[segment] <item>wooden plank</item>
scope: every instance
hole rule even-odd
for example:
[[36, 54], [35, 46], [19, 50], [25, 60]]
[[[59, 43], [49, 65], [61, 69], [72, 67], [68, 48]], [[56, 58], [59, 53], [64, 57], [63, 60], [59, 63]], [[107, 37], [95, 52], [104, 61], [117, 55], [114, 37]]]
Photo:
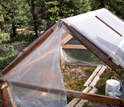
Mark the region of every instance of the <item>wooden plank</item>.
[[66, 92], [66, 96], [68, 97], [77, 98], [88, 100], [97, 102], [109, 104], [121, 106], [124, 106], [124, 103], [122, 99], [118, 98], [111, 97], [102, 95], [93, 94], [81, 92], [74, 91], [68, 90], [64, 90], [52, 88], [45, 87], [36, 85], [23, 82], [19, 82], [15, 81], [17, 82], [13, 81], [10, 81], [8, 82], [15, 86], [21, 87], [34, 90], [46, 92], [56, 94], [65, 95], [65, 91]]
[[70, 34], [68, 36], [61, 41], [61, 45], [63, 45], [67, 43], [67, 42], [73, 38]]
[[64, 64], [64, 60], [63, 51], [62, 47], [61, 47], [60, 60], [60, 65], [62, 66]]
[[69, 44], [65, 44], [67, 45], [62, 45], [62, 48], [71, 49], [87, 49], [85, 46], [81, 45], [77, 45]]
[[[5, 88], [6, 92], [4, 93], [6, 95], [6, 99], [7, 101], [5, 101], [5, 105], [9, 105], [9, 100], [11, 101], [11, 105], [12, 105], [12, 107], [16, 107], [15, 103], [14, 103], [14, 100], [12, 96], [10, 89], [8, 86], [7, 82], [4, 82], [3, 85], [1, 87], [2, 90], [4, 90]], [[8, 98], [7, 96], [9, 96], [9, 99]], [[8, 103], [6, 104], [6, 102]], [[3, 97], [4, 98], [4, 97]], [[4, 100], [3, 100], [4, 101]], [[6, 106], [5, 107], [6, 107]]]
[[8, 97], [7, 96], [6, 89], [2, 89], [1, 92], [2, 105], [2, 107], [7, 107], [9, 104]]
[[9, 87], [6, 88], [11, 101], [12, 105], [12, 107], [16, 107], [15, 103], [13, 98]]
[[123, 35], [122, 35], [117, 31], [105, 22], [97, 16], [95, 16], [95, 17], [107, 26], [120, 36], [123, 37]]
[[91, 83], [93, 79], [101, 68], [103, 66], [100, 65], [98, 66], [97, 67], [95, 70], [88, 79], [83, 86], [87, 87], [85, 86], [87, 86]]
[[[68, 103], [66, 107], [73, 107], [81, 100], [78, 98], [74, 98], [73, 100]], [[92, 87], [87, 87], [81, 92], [87, 93], [91, 88]]]
[[85, 99], [83, 100], [88, 100], [92, 101], [97, 102], [108, 104], [116, 105], [120, 106], [124, 106], [124, 102], [121, 100], [123, 99], [111, 97], [95, 94], [92, 94], [88, 93], [78, 92], [74, 91], [66, 90], [66, 95], [69, 97], [76, 98]]
[[[83, 107], [83, 105], [87, 102], [89, 101], [87, 100], [82, 100], [74, 107]], [[88, 93], [95, 94], [97, 92], [97, 88], [93, 87], [93, 89]]]
[[69, 35], [68, 31], [67, 33], [66, 31], [62, 36], [62, 40]]
[[17, 66], [17, 63], [24, 59], [29, 53], [35, 49], [46, 40], [49, 36], [54, 30], [55, 29], [57, 24], [55, 24], [45, 32], [36, 40], [24, 51], [23, 52], [23, 53], [19, 55], [21, 56], [19, 56], [12, 61], [9, 65], [2, 70], [2, 74], [6, 75], [4, 74], [8, 75], [6, 73], [10, 71], [10, 69], [12, 69], [16, 64]]
[[105, 53], [99, 48], [95, 45], [83, 35], [79, 32], [75, 29], [77, 28], [73, 28], [75, 27], [70, 25], [70, 27], [67, 23], [63, 22], [63, 28], [68, 32], [77, 40], [82, 44], [93, 53], [97, 56], [105, 63], [114, 70], [116, 71], [116, 69], [122, 69], [122, 67], [118, 65], [113, 61], [109, 59], [109, 55], [108, 55]]
[[106, 69], [106, 65], [105, 67], [104, 65], [95, 77], [91, 84], [88, 86], [93, 87], [97, 84], [97, 82], [100, 78], [100, 77], [105, 70]]

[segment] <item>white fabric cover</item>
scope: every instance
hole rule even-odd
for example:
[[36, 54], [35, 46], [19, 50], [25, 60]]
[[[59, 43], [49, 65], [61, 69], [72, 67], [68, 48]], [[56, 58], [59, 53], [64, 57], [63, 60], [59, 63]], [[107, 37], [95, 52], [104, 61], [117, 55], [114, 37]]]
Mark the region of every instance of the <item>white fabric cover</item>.
[[[83, 14], [67, 18], [63, 19], [61, 19], [69, 25], [73, 27], [78, 31], [84, 35], [84, 36], [98, 47], [109, 56], [110, 56], [120, 65], [124, 68], [124, 46], [119, 47], [119, 49], [118, 54], [115, 55], [114, 53], [117, 49], [121, 41], [123, 40], [124, 36], [124, 22], [122, 21], [114, 15], [107, 10], [103, 8], [104, 9], [95, 10], [97, 11], [90, 12]], [[102, 21], [99, 20], [96, 16], [100, 18]], [[121, 37], [119, 34], [118, 34], [119, 32], [122, 35]], [[115, 31], [113, 31], [112, 29], [116, 30]], [[106, 26], [109, 25], [110, 27]], [[115, 32], [116, 31], [118, 32], [118, 33]]]

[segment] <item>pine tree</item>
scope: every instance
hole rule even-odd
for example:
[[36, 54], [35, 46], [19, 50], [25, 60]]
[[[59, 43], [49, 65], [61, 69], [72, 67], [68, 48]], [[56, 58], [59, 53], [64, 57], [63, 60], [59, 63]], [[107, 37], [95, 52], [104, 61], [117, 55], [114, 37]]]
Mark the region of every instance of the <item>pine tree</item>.
[[48, 19], [48, 21], [50, 24], [56, 22], [54, 21], [59, 20], [63, 18], [79, 14], [85, 12], [89, 11], [90, 9], [89, 2], [86, 0], [46, 0], [45, 5], [46, 14], [44, 15], [46, 15], [46, 19]]
[[97, 10], [95, 9], [105, 8], [111, 11], [117, 15], [122, 18], [124, 18], [124, 1], [122, 0], [89, 0], [89, 2], [91, 6], [91, 10]]
[[0, 5], [0, 11], [1, 9], [0, 14], [0, 27], [2, 32], [4, 29], [4, 25], [3, 27], [4, 22], [3, 13], [2, 15], [3, 11], [2, 13], [2, 7]]
[[20, 25], [26, 23], [27, 19], [26, 12], [27, 11], [26, 4], [23, 4], [25, 3], [21, 0], [1, 0], [2, 13], [5, 21], [6, 23], [10, 23], [12, 26], [12, 31], [13, 31], [11, 36], [12, 38], [16, 36], [16, 25]]

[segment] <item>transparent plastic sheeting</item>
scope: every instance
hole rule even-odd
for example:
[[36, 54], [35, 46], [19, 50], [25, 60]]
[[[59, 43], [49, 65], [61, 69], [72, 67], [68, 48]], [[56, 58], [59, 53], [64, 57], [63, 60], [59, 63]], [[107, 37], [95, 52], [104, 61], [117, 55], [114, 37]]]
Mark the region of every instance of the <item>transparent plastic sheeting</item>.
[[[63, 61], [65, 65], [81, 65], [90, 66], [94, 66], [103, 65], [104, 63], [97, 57], [91, 52], [87, 49], [63, 49]], [[74, 45], [72, 44], [77, 45], [83, 45], [81, 43], [76, 40], [76, 39], [73, 38], [65, 44], [70, 45]]]
[[78, 65], [93, 66], [104, 65], [104, 63], [97, 57], [87, 49], [63, 49], [63, 61], [65, 65]]
[[[35, 50], [23, 60], [16, 66], [12, 69], [13, 73], [12, 71], [8, 76], [7, 75], [4, 79], [8, 81], [13, 81], [24, 82], [41, 86], [43, 86], [53, 89], [51, 88], [58, 89], [63, 89], [64, 91], [64, 85], [60, 67], [60, 53], [61, 39], [61, 35], [65, 32], [62, 28], [58, 27], [57, 27], [52, 34], [48, 37], [46, 41]], [[17, 86], [13, 86], [10, 82], [10, 90], [11, 90], [14, 101], [17, 107], [65, 107], [67, 101], [66, 100], [66, 93], [65, 95], [57, 94], [53, 94], [39, 91], [23, 88]]]
[[[70, 25], [74, 28], [81, 33], [89, 40], [94, 44], [100, 48], [103, 52], [110, 56], [120, 65], [124, 68], [124, 44], [123, 40], [124, 36], [124, 22], [123, 22], [118, 18], [107, 10], [105, 9], [101, 9], [99, 10], [95, 10], [97, 11], [90, 12], [83, 14], [68, 18], [64, 19], [61, 19], [65, 22]], [[108, 24], [110, 26], [122, 35], [123, 36], [121, 36], [105, 24]], [[99, 19], [97, 18], [98, 16], [99, 18]]]

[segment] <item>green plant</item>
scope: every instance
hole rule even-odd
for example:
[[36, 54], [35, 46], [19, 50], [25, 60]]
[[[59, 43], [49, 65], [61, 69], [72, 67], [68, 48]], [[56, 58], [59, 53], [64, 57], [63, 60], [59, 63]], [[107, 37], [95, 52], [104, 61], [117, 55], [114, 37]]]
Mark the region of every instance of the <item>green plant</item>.
[[19, 34], [15, 37], [12, 39], [15, 41], [32, 41], [37, 38], [32, 34], [28, 32], [24, 32], [20, 34]]
[[5, 43], [10, 42], [10, 35], [8, 34], [0, 34], [0, 43]]
[[11, 55], [6, 57], [0, 57], [0, 71], [10, 63], [17, 55], [16, 53], [15, 55]]
[[88, 70], [91, 75], [95, 69], [95, 67], [90, 67]]
[[121, 77], [124, 77], [124, 69], [118, 69], [115, 71], [121, 75]]
[[12, 55], [16, 54], [16, 52], [13, 46], [14, 45], [7, 45], [9, 46], [3, 45], [3, 49], [7, 54], [8, 55]]

